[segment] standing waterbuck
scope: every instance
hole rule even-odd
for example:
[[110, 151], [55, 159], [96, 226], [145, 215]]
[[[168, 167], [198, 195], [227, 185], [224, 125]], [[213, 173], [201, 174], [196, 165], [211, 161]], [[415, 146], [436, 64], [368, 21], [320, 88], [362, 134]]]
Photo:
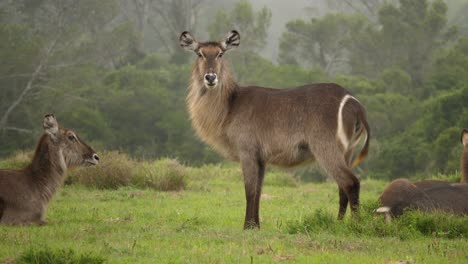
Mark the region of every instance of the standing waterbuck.
[[462, 175], [460, 183], [454, 183], [432, 180], [423, 180], [412, 183], [406, 179], [398, 179], [393, 181], [387, 186], [382, 194], [379, 198], [381, 205], [375, 212], [384, 214], [388, 223], [393, 217], [397, 217], [403, 214], [406, 209], [413, 209], [420, 210], [425, 212], [438, 211], [460, 215], [468, 215], [468, 129], [463, 129], [461, 136], [461, 142], [464, 148], [461, 156], [460, 165]]
[[316, 160], [329, 176], [335, 179], [339, 187], [339, 218], [344, 218], [348, 202], [353, 213], [358, 210], [360, 184], [358, 179], [351, 170], [352, 164], [351, 157], [362, 135], [366, 137], [363, 149], [352, 165], [357, 165], [367, 154], [370, 134], [365, 109], [347, 90], [336, 84], [312, 84], [286, 89], [276, 89], [253, 86], [242, 87], [237, 84], [223, 58], [225, 52], [240, 45], [240, 37], [238, 31], [231, 31], [222, 42], [199, 42], [188, 32], [183, 32], [180, 37], [180, 46], [195, 53], [198, 57], [193, 68], [186, 101], [193, 127], [200, 138], [225, 157], [241, 163], [244, 178], [246, 201], [247, 201], [244, 228], [252, 228], [259, 227], [259, 205], [266, 164], [289, 167]]
[[66, 174], [68, 168], [83, 165], [96, 165], [100, 159], [93, 149], [80, 140], [73, 131], [60, 127], [54, 116], [49, 114], [45, 116], [43, 123], [44, 133], [41, 137], [38, 143], [31, 163], [21, 170], [0, 170], [0, 224], [7, 224], [17, 225], [38, 224], [40, 225], [45, 224], [45, 215], [48, 203], [59, 187], [63, 184]]

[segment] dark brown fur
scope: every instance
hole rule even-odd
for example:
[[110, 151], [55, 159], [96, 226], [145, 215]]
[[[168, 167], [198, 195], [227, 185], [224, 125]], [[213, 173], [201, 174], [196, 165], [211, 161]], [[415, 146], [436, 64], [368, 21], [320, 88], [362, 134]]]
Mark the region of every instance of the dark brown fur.
[[427, 212], [438, 211], [460, 215], [468, 214], [468, 184], [457, 183], [453, 184], [447, 182], [428, 180], [411, 183], [408, 179], [397, 179], [390, 183], [385, 189], [379, 199], [383, 207], [388, 207], [388, 212], [393, 217], [397, 217], [403, 214], [406, 209], [415, 209]]
[[45, 132], [41, 137], [37, 145], [31, 164], [20, 170], [0, 170], [0, 223], [3, 224], [44, 224], [47, 205], [56, 191], [63, 183], [68, 168], [81, 165], [93, 164], [97, 164], [99, 158], [93, 149], [87, 145], [77, 137], [73, 131], [62, 128], [60, 128], [53, 115], [47, 115], [44, 119], [43, 125]]
[[[338, 85], [330, 83], [312, 84], [294, 88], [276, 89], [253, 86], [239, 87], [221, 56], [225, 51], [239, 44], [239, 34], [233, 30], [224, 41], [199, 43], [187, 32], [183, 32], [180, 38], [181, 46], [198, 54], [198, 58], [193, 69], [187, 99], [187, 104], [193, 127], [201, 139], [227, 158], [241, 163], [244, 179], [247, 204], [244, 228], [259, 227], [259, 204], [266, 164], [270, 164], [286, 167], [294, 166], [316, 160], [327, 173], [337, 181], [340, 193], [339, 219], [344, 216], [349, 201], [352, 212], [357, 211], [359, 203], [359, 180], [351, 170], [351, 156], [361, 135], [367, 135], [367, 139], [356, 163], [360, 162], [367, 153], [370, 134], [364, 107], [354, 98], [348, 100], [342, 109], [343, 132], [349, 141], [347, 146], [337, 136], [338, 109], [343, 98], [351, 93]], [[217, 79], [213, 87], [205, 80], [207, 75], [216, 75]]]
[[387, 219], [400, 216], [407, 209], [418, 209], [426, 212], [435, 211], [439, 211], [461, 215], [468, 214], [468, 147], [468, 132], [465, 128], [461, 134], [461, 141], [464, 147], [461, 157], [461, 163], [460, 165], [462, 174], [461, 183], [451, 183], [442, 181], [428, 180], [419, 181], [412, 183], [406, 179], [399, 179], [395, 180], [388, 185], [380, 197], [382, 207], [377, 210], [383, 213], [388, 214]]

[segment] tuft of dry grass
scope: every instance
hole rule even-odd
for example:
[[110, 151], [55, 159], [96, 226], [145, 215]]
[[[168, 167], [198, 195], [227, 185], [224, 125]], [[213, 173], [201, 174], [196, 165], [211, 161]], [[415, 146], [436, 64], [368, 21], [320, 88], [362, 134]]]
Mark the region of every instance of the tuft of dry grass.
[[134, 169], [136, 162], [124, 154], [117, 151], [105, 151], [100, 156], [100, 162], [97, 166], [76, 168], [75, 170], [70, 171], [66, 184], [79, 184], [90, 187], [101, 189], [116, 189], [123, 186], [131, 185], [134, 174]]
[[30, 150], [24, 151], [22, 150], [17, 152], [8, 158], [4, 160], [0, 161], [0, 168], [3, 169], [21, 169], [30, 164], [34, 154], [34, 150]]
[[137, 171], [132, 181], [135, 186], [142, 188], [150, 188], [162, 191], [179, 191], [185, 189], [187, 185], [186, 179], [187, 175], [187, 169], [175, 159], [171, 159], [165, 158], [166, 159], [161, 159], [151, 163], [147, 162], [143, 162], [136, 170]]

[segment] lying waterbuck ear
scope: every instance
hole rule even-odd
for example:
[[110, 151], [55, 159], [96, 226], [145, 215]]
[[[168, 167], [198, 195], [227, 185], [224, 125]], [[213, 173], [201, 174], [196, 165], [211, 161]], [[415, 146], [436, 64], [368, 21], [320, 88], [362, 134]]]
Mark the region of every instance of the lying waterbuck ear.
[[187, 31], [183, 31], [185, 32], [182, 32], [179, 39], [180, 45], [183, 48], [190, 51], [195, 51], [198, 49], [199, 45], [199, 44], [193, 36]]
[[57, 135], [59, 130], [59, 126], [57, 121], [54, 115], [52, 114], [46, 114], [43, 121], [43, 127], [45, 132], [50, 135], [53, 139], [55, 139]]
[[221, 41], [220, 43], [222, 47], [225, 51], [236, 47], [239, 46], [240, 42], [240, 37], [239, 33], [235, 30], [233, 30], [229, 32], [226, 37], [225, 40]]
[[462, 130], [461, 137], [461, 142], [465, 147], [468, 146], [468, 128], [467, 130], [466, 128]]
[[376, 209], [375, 212], [378, 214], [384, 214], [386, 223], [390, 223], [392, 219], [391, 212], [391, 208], [387, 206], [383, 206]]

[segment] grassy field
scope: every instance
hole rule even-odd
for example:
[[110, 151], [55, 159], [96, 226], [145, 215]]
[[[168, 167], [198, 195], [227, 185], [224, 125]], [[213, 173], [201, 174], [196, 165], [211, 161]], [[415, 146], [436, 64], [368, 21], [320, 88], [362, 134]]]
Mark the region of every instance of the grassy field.
[[[333, 182], [297, 184], [289, 179], [287, 173], [275, 172], [267, 174], [261, 205], [262, 228], [258, 230], [242, 231], [245, 206], [244, 190], [238, 167], [208, 166], [188, 172], [184, 190], [175, 192], [166, 192], [129, 186], [112, 190], [91, 188], [76, 184], [65, 186], [56, 196], [50, 206], [47, 218], [48, 225], [41, 227], [0, 227], [0, 261], [15, 260], [19, 263], [28, 263], [44, 254], [45, 258], [62, 257], [76, 260], [86, 257], [97, 262], [103, 260], [107, 263], [262, 263], [285, 262], [308, 263], [394, 263], [399, 260], [407, 260], [413, 263], [468, 263], [468, 257], [468, 219], [439, 216], [437, 222], [454, 223], [454, 228], [416, 232], [421, 224], [431, 227], [435, 223], [433, 218], [419, 215], [414, 218], [406, 218], [386, 226], [381, 217], [374, 217], [371, 212], [376, 199], [385, 186], [384, 182], [369, 180], [362, 181], [361, 194], [363, 205], [361, 220], [351, 220], [348, 215], [344, 222], [336, 222], [335, 217], [338, 207], [338, 195], [336, 186]], [[82, 263], [91, 262], [82, 259]]]

